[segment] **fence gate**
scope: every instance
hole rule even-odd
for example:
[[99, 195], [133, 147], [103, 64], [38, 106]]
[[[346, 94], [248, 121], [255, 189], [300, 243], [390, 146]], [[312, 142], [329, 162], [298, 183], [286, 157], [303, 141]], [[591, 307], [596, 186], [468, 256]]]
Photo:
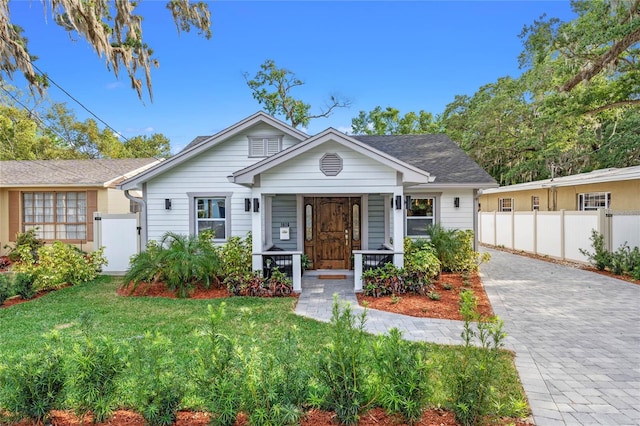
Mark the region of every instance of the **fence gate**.
[[117, 275], [124, 274], [129, 268], [129, 261], [131, 256], [138, 253], [140, 248], [139, 221], [139, 214], [135, 213], [131, 214], [102, 214], [97, 211], [94, 215], [94, 248], [104, 247], [104, 254], [108, 262], [103, 268], [103, 273], [108, 274]]

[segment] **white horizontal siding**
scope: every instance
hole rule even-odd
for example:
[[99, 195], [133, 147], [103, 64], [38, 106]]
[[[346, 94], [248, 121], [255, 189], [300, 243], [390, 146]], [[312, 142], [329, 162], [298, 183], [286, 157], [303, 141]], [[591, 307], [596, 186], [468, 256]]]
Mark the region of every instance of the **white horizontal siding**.
[[[254, 164], [263, 158], [248, 158], [248, 135], [279, 135], [283, 134], [267, 125], [259, 125], [222, 143], [155, 178], [147, 183], [146, 199], [147, 203], [147, 219], [148, 239], [159, 240], [166, 231], [189, 234], [189, 202], [188, 193], [233, 193], [231, 201], [231, 226], [230, 235], [244, 237], [251, 229], [251, 212], [244, 212], [244, 198], [251, 198], [251, 189], [228, 182], [228, 176], [234, 172]], [[283, 148], [291, 146], [298, 141], [286, 135], [283, 139]], [[165, 210], [165, 198], [171, 199], [171, 210]]]
[[[475, 212], [473, 190], [444, 190], [440, 199], [441, 207], [440, 205], [441, 225], [446, 228], [451, 229], [473, 230], [474, 218]], [[454, 207], [454, 197], [460, 197], [460, 207]]]
[[378, 249], [381, 245], [385, 243], [385, 219], [384, 196], [377, 194], [371, 194], [368, 198], [368, 247], [365, 249]]
[[[381, 192], [385, 187], [388, 193], [390, 188], [396, 185], [396, 171], [340, 144], [328, 142], [280, 165], [277, 169], [268, 171], [261, 174], [261, 184], [265, 192], [288, 193], [352, 193]], [[343, 164], [342, 171], [336, 176], [326, 176], [320, 170], [320, 160], [325, 153], [336, 153], [342, 158]]]

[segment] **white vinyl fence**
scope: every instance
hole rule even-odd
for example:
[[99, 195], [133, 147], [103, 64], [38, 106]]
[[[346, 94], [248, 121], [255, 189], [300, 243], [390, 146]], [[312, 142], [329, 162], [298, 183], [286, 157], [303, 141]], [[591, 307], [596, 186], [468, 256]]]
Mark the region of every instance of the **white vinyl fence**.
[[640, 211], [622, 212], [602, 209], [595, 211], [566, 211], [548, 212], [544, 211], [520, 212], [479, 212], [479, 231], [478, 240], [482, 243], [571, 261], [588, 262], [588, 258], [580, 253], [581, 248], [593, 253], [591, 238], [592, 229], [604, 235], [607, 248], [613, 252], [625, 242], [631, 247], [640, 246]]

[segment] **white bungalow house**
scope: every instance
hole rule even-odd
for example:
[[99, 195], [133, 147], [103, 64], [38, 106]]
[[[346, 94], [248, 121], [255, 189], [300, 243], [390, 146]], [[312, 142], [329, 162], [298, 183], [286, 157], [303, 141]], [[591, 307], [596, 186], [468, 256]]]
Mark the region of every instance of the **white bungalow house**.
[[198, 137], [177, 155], [122, 183], [120, 189], [142, 191], [142, 241], [159, 240], [167, 230], [183, 234], [194, 234], [207, 229], [215, 230], [215, 240], [223, 244], [231, 236], [245, 236], [251, 231], [253, 238], [253, 269], [262, 270], [267, 255], [274, 260], [291, 274], [296, 292], [301, 290], [301, 254], [309, 258], [312, 270], [347, 273], [353, 270], [355, 290], [361, 289], [360, 275], [363, 267], [377, 256], [392, 256], [395, 265], [403, 266], [403, 238], [425, 236], [428, 225], [436, 223], [448, 228], [477, 230], [477, 194], [479, 189], [497, 187], [497, 183], [445, 135], [351, 136], [330, 128], [312, 137], [263, 112], [259, 112], [212, 136]]

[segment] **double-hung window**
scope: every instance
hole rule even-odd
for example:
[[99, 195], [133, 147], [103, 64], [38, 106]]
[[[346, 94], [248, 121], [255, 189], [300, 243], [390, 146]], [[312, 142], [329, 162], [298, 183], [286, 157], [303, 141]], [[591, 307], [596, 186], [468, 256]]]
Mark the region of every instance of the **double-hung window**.
[[214, 240], [226, 240], [227, 236], [227, 224], [226, 197], [196, 197], [194, 201], [196, 214], [195, 223], [195, 232], [198, 233], [209, 230], [214, 232]]
[[249, 157], [267, 157], [277, 153], [282, 150], [282, 136], [249, 136]]
[[36, 229], [36, 235], [40, 238], [46, 240], [87, 240], [87, 192], [68, 192], [26, 192], [22, 193], [23, 230]]
[[514, 211], [514, 199], [512, 198], [499, 198], [499, 202], [498, 211], [501, 212], [510, 212]]
[[534, 195], [534, 196], [531, 197], [532, 203], [532, 211], [540, 210], [540, 201], [539, 196]]
[[607, 192], [597, 192], [593, 193], [584, 193], [578, 194], [578, 210], [583, 211], [590, 211], [599, 209], [604, 208], [609, 208], [611, 204], [611, 193]]
[[412, 237], [423, 237], [427, 235], [427, 229], [435, 223], [435, 197], [431, 197], [413, 198], [413, 196], [407, 209], [406, 227], [407, 231], [407, 236]]

